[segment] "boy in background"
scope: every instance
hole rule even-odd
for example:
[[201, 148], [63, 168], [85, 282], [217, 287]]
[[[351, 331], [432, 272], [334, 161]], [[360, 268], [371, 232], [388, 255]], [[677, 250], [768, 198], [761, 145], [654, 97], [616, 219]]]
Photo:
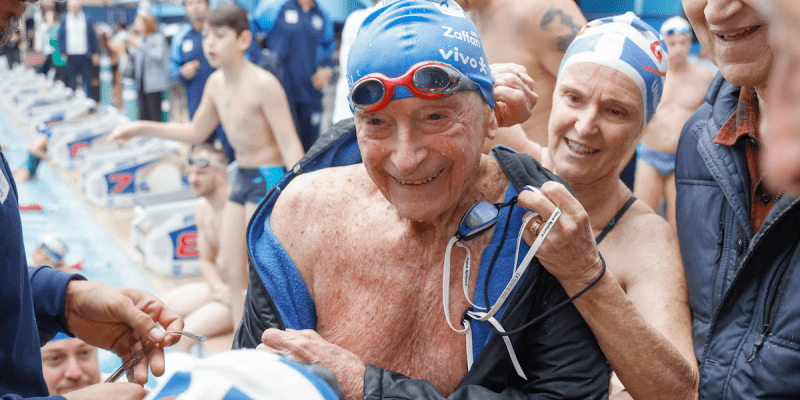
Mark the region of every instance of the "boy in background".
[[296, 132], [285, 94], [279, 81], [270, 73], [246, 60], [245, 53], [250, 45], [252, 38], [246, 11], [236, 4], [223, 4], [210, 12], [204, 30], [203, 48], [210, 65], [218, 69], [208, 78], [199, 107], [190, 123], [165, 123], [146, 121], [136, 121], [117, 128], [111, 135], [112, 140], [123, 141], [133, 136], [146, 135], [201, 144], [221, 122], [233, 149], [239, 166], [230, 198], [224, 207], [221, 228], [221, 245], [220, 266], [231, 274], [226, 279], [230, 284], [233, 327], [237, 327], [242, 314], [244, 298], [243, 294], [247, 284], [247, 261], [245, 239], [246, 223], [269, 188], [277, 182], [287, 169], [291, 168], [303, 155], [303, 148]]

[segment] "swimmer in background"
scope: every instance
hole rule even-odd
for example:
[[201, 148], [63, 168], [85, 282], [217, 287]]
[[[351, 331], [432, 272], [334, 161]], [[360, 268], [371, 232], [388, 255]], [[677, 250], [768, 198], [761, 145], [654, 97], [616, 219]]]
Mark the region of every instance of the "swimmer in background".
[[70, 273], [74, 272], [72, 266], [67, 265], [64, 259], [69, 249], [68, 247], [61, 239], [58, 235], [52, 233], [48, 233], [41, 236], [36, 247], [31, 256], [32, 260], [30, 265], [35, 266], [44, 265]]
[[[173, 290], [162, 297], [166, 304], [184, 318], [186, 330], [212, 337], [232, 330], [231, 320], [230, 287], [226, 282], [223, 266], [219, 261], [220, 251], [220, 235], [224, 208], [231, 191], [226, 172], [227, 158], [223, 150], [218, 149], [207, 143], [199, 144], [191, 153], [187, 161], [189, 182], [199, 197], [196, 208], [197, 242], [201, 273], [204, 281], [182, 286]], [[188, 352], [196, 342], [187, 338], [182, 338], [171, 350]]]
[[[457, 0], [477, 27], [489, 63], [513, 63], [522, 65], [533, 80], [533, 90], [538, 96], [530, 118], [519, 126], [508, 128], [501, 128], [494, 140], [487, 140], [484, 148], [487, 153], [497, 144], [503, 144], [513, 148], [519, 152], [529, 153], [529, 144], [525, 137], [546, 148], [548, 137], [548, 122], [551, 110], [557, 74], [565, 51], [587, 21], [573, 0], [543, 0], [529, 1], [507, 0]], [[445, 29], [441, 34], [447, 34]], [[464, 46], [470, 45], [465, 41]]]
[[98, 359], [98, 352], [97, 348], [86, 343], [78, 338], [71, 338], [63, 333], [59, 333], [41, 348], [42, 368], [43, 375], [50, 395], [63, 395], [101, 382], [101, 376]]
[[637, 161], [634, 185], [634, 195], [658, 213], [660, 200], [665, 197], [666, 218], [674, 228], [676, 190], [674, 170], [675, 166], [675, 156], [681, 131], [686, 121], [704, 103], [704, 96], [714, 76], [701, 66], [688, 62], [687, 58], [692, 42], [691, 28], [688, 22], [681, 17], [676, 16], [665, 21], [660, 30], [668, 49], [669, 59], [663, 96], [654, 116], [645, 128], [637, 150]]
[[201, 144], [208, 137], [221, 122], [239, 165], [231, 196], [225, 206], [220, 231], [222, 252], [220, 263], [230, 275], [227, 280], [231, 286], [232, 323], [237, 327], [243, 311], [244, 297], [243, 293], [247, 286], [247, 256], [245, 244], [246, 224], [258, 204], [268, 191], [303, 155], [303, 148], [296, 131], [285, 93], [279, 81], [270, 73], [246, 60], [245, 55], [252, 38], [246, 11], [238, 5], [224, 4], [210, 11], [204, 29], [203, 49], [210, 65], [218, 69], [208, 78], [199, 107], [190, 123], [164, 123], [148, 121], [136, 121], [117, 128], [111, 135], [111, 140], [124, 141], [135, 136], [146, 135]]
[[51, 159], [47, 152], [47, 148], [49, 136], [47, 135], [40, 135], [30, 143], [27, 160], [23, 166], [14, 171], [14, 177], [17, 182], [23, 182], [35, 178], [39, 166], [42, 160], [49, 162]]

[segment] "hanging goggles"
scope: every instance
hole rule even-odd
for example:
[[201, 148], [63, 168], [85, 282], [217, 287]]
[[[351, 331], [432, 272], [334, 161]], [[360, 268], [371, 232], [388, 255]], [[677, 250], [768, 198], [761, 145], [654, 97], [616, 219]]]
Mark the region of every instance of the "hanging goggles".
[[400, 84], [405, 87], [416, 97], [428, 100], [435, 100], [462, 90], [479, 90], [478, 86], [474, 81], [451, 66], [438, 61], [425, 61], [414, 65], [403, 75], [397, 78], [389, 78], [380, 73], [373, 73], [366, 75], [357, 81], [351, 89], [349, 99], [351, 108], [357, 112], [366, 113], [376, 112], [387, 106], [392, 99], [395, 87]]
[[[452, 330], [466, 336], [467, 369], [470, 370], [474, 361], [472, 338], [471, 321], [488, 321], [495, 334], [502, 337], [513, 366], [519, 376], [528, 380], [517, 357], [509, 337], [531, 326], [539, 323], [545, 318], [562, 309], [595, 285], [604, 276], [606, 269], [605, 259], [600, 255], [603, 267], [599, 276], [585, 288], [568, 299], [559, 303], [527, 323], [507, 332], [494, 316], [503, 305], [527, 270], [540, 246], [553, 226], [561, 215], [561, 210], [556, 208], [536, 237], [521, 263], [518, 263], [519, 252], [523, 238], [523, 233], [531, 220], [536, 214], [529, 215], [523, 221], [518, 234], [512, 275], [507, 285], [492, 306], [486, 298], [487, 307], [478, 306], [470, 300], [469, 291], [471, 264], [471, 251], [462, 242], [476, 238], [495, 226], [502, 208], [516, 205], [516, 197], [507, 203], [493, 204], [483, 201], [471, 207], [463, 217], [456, 235], [448, 243], [445, 253], [443, 271], [442, 302], [446, 321]], [[450, 318], [450, 283], [451, 255], [454, 245], [465, 250], [466, 254], [462, 271], [462, 289], [464, 295], [471, 308], [466, 309], [461, 321], [463, 327], [455, 327]], [[493, 267], [494, 257], [488, 267], [486, 282], [487, 283]], [[526, 185], [524, 189], [540, 193], [538, 188]], [[509, 210], [505, 226], [506, 230], [513, 211]], [[501, 237], [505, 240], [505, 231]], [[495, 251], [500, 251], [501, 245]]]

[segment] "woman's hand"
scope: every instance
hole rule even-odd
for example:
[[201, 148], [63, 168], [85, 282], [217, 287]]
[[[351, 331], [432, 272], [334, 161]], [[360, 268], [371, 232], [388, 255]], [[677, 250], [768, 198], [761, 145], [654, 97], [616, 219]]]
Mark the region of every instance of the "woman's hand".
[[[562, 184], [552, 181], [544, 184], [538, 193], [525, 190], [518, 196], [518, 205], [537, 212], [543, 220], [541, 226], [544, 226], [557, 208], [561, 210], [561, 215], [553, 225], [535, 255], [542, 264], [553, 276], [557, 278], [569, 295], [573, 295], [593, 282], [601, 272], [602, 266], [588, 214], [577, 199]], [[527, 243], [532, 244], [535, 236], [530, 232], [530, 222], [523, 236]], [[537, 232], [542, 232], [540, 227]]]

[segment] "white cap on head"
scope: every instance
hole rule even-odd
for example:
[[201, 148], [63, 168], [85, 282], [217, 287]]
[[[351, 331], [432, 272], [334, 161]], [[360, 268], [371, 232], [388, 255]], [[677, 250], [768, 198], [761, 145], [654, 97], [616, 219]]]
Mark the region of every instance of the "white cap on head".
[[68, 247], [57, 234], [51, 233], [47, 233], [40, 237], [38, 245], [45, 253], [48, 258], [56, 262], [62, 262], [68, 251]]
[[183, 364], [166, 373], [159, 381], [158, 387], [147, 396], [145, 400], [226, 400], [230, 399], [245, 400], [337, 400], [343, 397], [341, 390], [330, 372], [324, 371], [330, 378], [324, 378], [319, 370], [307, 365], [301, 365], [284, 356], [265, 350], [242, 349], [219, 353], [204, 359], [184, 359]]
[[598, 19], [587, 23], [570, 45], [562, 60], [557, 79], [561, 79], [563, 70], [569, 66], [578, 63], [593, 63], [612, 68], [628, 76], [639, 88], [643, 100], [644, 112], [643, 127], [650, 120], [661, 100], [667, 68], [668, 57], [665, 44], [658, 32], [631, 12], [625, 14]]
[[675, 34], [686, 34], [691, 39], [693, 39], [692, 29], [690, 25], [687, 20], [679, 16], [675, 16], [668, 19], [661, 25], [660, 30], [660, 34], [665, 38], [668, 36]]

